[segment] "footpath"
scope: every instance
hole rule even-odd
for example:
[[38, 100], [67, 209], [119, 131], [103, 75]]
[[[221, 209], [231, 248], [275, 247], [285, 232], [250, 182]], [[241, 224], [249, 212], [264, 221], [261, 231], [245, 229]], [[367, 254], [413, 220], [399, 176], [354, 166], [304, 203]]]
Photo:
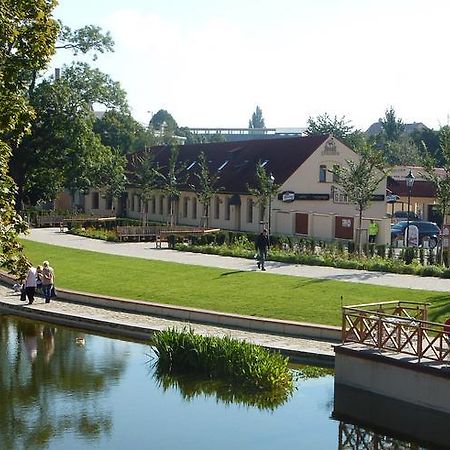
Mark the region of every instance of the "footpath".
[[[70, 291], [60, 292], [61, 298], [46, 304], [39, 297], [32, 306], [23, 303], [9, 285], [0, 285], [0, 313], [20, 315], [36, 319], [137, 339], [148, 339], [154, 332], [169, 328], [181, 329], [187, 326], [204, 335], [228, 336], [258, 344], [268, 348], [280, 351], [287, 355], [293, 360], [332, 364], [334, 357], [333, 347], [337, 342], [338, 330], [334, 327], [330, 327], [324, 338], [324, 327], [308, 324], [308, 337], [301, 336], [301, 332], [295, 336], [285, 333], [267, 332], [262, 328], [258, 331], [248, 331], [239, 316], [227, 315], [226, 320], [220, 317], [215, 324], [203, 324], [194, 311], [190, 316], [195, 320], [169, 318], [142, 311], [132, 312], [128, 306], [139, 302], [123, 301], [115, 302], [107, 298], [89, 298], [85, 301], [71, 295]], [[180, 263], [249, 271], [257, 270], [254, 261], [238, 258], [174, 251], [166, 248], [156, 249], [154, 243], [145, 242], [119, 243], [100, 241], [62, 233], [56, 228], [33, 229], [23, 238], [43, 243], [78, 249], [111, 254]], [[338, 280], [350, 282], [440, 291], [450, 291], [450, 280], [430, 279], [407, 275], [400, 275], [312, 266], [292, 265], [268, 261], [266, 266], [269, 273], [285, 275]], [[98, 303], [89, 300], [101, 300]]]

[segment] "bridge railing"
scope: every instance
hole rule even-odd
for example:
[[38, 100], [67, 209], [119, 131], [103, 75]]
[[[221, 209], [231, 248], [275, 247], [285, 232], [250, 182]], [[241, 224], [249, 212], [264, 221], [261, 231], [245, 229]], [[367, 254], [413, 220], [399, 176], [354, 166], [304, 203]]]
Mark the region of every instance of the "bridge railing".
[[384, 302], [371, 304], [348, 306], [343, 307], [342, 343], [355, 343], [385, 351], [401, 353], [415, 357], [419, 363], [423, 359], [442, 362], [450, 357], [450, 326], [443, 324], [428, 321], [428, 304], [411, 302]]

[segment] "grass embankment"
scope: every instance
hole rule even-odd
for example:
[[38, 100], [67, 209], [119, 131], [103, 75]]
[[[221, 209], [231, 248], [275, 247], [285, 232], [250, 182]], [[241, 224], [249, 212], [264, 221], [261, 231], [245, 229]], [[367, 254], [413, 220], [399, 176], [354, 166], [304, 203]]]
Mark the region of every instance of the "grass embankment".
[[447, 293], [375, 286], [365, 284], [296, 277], [266, 273], [228, 270], [110, 255], [55, 246], [28, 241], [23, 241], [26, 253], [34, 264], [41, 264], [43, 260], [49, 260], [55, 270], [57, 287], [112, 296], [247, 315], [333, 325], [341, 325], [341, 295], [347, 305], [352, 304], [399, 300], [431, 303], [429, 320], [443, 323], [450, 315], [450, 297]]

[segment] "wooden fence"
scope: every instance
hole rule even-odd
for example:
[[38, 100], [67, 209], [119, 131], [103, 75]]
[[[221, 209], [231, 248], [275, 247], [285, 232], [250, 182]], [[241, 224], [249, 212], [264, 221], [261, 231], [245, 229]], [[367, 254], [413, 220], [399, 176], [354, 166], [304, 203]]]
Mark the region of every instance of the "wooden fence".
[[411, 302], [384, 302], [378, 303], [343, 307], [342, 343], [355, 343], [385, 351], [396, 352], [416, 357], [418, 363], [423, 359], [442, 362], [450, 357], [450, 326], [443, 324], [428, 321], [428, 304]]

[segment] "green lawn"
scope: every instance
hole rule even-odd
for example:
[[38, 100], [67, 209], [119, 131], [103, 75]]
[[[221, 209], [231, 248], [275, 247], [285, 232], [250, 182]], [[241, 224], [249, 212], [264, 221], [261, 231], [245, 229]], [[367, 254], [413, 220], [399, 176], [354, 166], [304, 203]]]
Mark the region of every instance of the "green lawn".
[[444, 322], [450, 315], [450, 299], [448, 294], [440, 292], [393, 288], [354, 283], [303, 278], [265, 273], [227, 270], [125, 257], [72, 249], [28, 241], [23, 241], [27, 256], [36, 264], [41, 264], [43, 260], [49, 260], [55, 271], [56, 286], [81, 291], [134, 299], [249, 315], [335, 325], [341, 325], [341, 295], [345, 305], [394, 300], [431, 302], [430, 321]]

